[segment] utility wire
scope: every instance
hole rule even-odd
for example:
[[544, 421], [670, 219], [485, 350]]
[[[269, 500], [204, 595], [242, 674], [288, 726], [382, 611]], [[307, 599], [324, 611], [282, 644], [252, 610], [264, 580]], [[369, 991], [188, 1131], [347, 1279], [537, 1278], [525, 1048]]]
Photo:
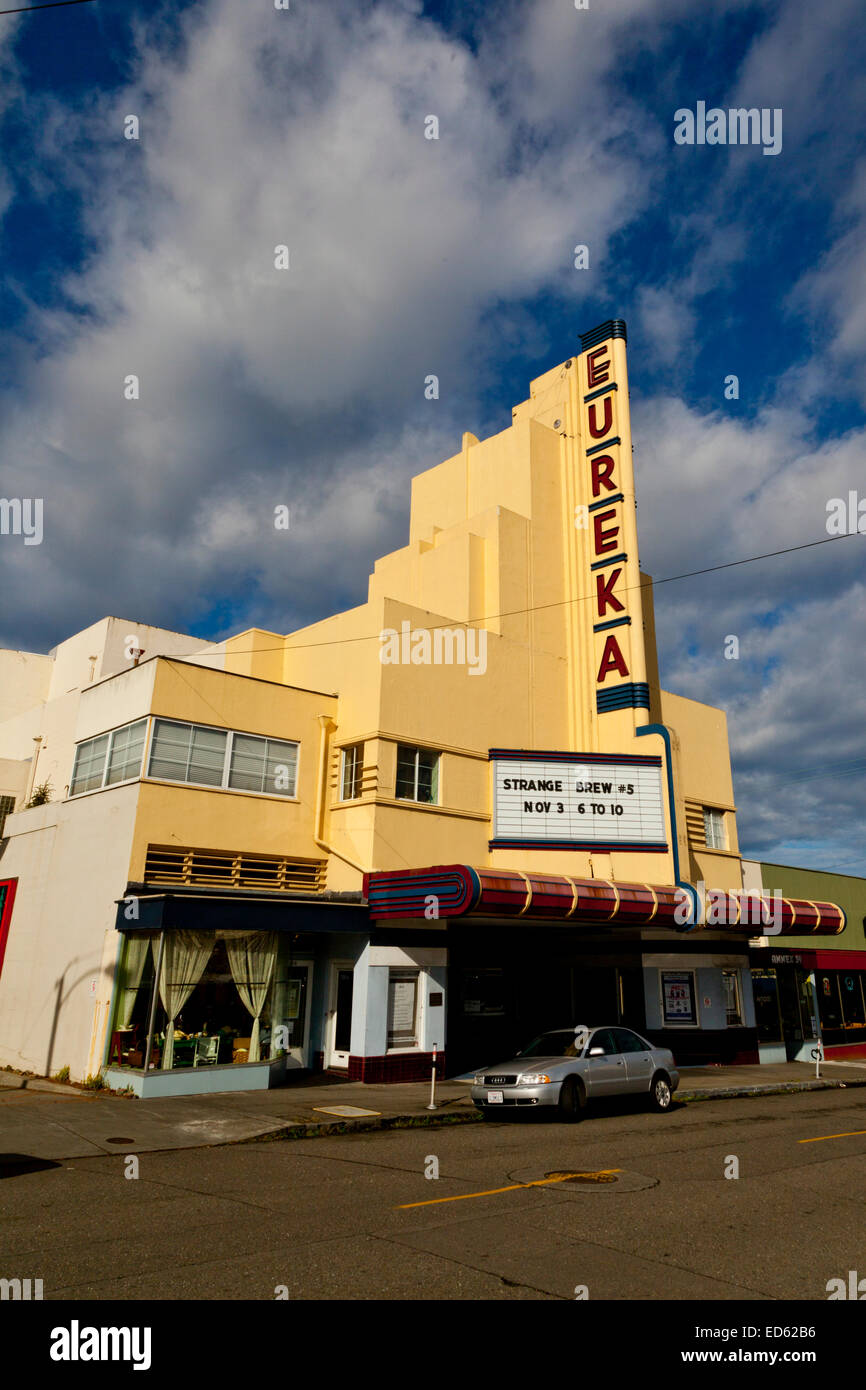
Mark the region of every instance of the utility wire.
[[10, 9], [0, 10], [0, 15], [20, 13], [26, 13], [32, 10], [39, 10], [50, 8], [62, 7], [75, 4], [94, 3], [96, 0], [48, 0], [48, 3], [41, 3], [29, 6]]
[[[667, 583], [720, 571], [850, 538], [861, 533], [848, 533], [840, 536], [832, 536], [704, 568], [656, 579], [647, 579], [639, 584], [628, 585], [620, 592], [630, 592], [637, 589], [651, 589]], [[578, 597], [464, 620], [453, 619], [426, 629], [432, 631], [455, 627], [470, 627], [474, 624], [483, 623], [544, 611], [594, 599], [596, 594], [589, 593]], [[232, 648], [232, 655], [279, 651], [297, 651], [322, 647], [348, 645], [354, 643], [381, 640], [380, 633], [320, 642], [290, 644], [291, 633], [277, 646], [244, 649]], [[198, 649], [183, 655], [197, 655], [206, 657], [207, 653]]]

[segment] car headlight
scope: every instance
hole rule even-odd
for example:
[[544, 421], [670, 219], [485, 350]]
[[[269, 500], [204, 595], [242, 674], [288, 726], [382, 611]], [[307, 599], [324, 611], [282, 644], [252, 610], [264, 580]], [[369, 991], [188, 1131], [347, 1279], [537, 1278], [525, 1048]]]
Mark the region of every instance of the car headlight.
[[541, 1073], [529, 1073], [527, 1074], [521, 1074], [519, 1078], [519, 1084], [534, 1085], [550, 1083], [551, 1078], [547, 1074]]

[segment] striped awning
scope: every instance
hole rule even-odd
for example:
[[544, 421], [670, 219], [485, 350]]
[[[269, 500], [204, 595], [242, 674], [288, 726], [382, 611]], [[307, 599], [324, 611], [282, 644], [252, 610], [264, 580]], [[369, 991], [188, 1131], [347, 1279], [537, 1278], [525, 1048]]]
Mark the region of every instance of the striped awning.
[[372, 918], [381, 921], [418, 918], [499, 917], [615, 926], [664, 927], [678, 931], [728, 931], [748, 936], [775, 935], [837, 935], [845, 929], [845, 914], [838, 905], [741, 891], [707, 890], [702, 922], [683, 921], [688, 894], [676, 886], [576, 878], [556, 874], [450, 865], [408, 870], [375, 872], [364, 876], [364, 890]]

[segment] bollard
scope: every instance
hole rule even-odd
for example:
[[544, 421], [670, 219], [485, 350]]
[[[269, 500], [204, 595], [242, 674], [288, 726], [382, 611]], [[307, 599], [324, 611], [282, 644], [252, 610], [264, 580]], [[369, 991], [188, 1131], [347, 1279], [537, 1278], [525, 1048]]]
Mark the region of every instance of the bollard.
[[432, 1064], [430, 1101], [426, 1108], [429, 1110], [436, 1110], [435, 1098], [436, 1064], [437, 1046], [434, 1042], [432, 1050]]

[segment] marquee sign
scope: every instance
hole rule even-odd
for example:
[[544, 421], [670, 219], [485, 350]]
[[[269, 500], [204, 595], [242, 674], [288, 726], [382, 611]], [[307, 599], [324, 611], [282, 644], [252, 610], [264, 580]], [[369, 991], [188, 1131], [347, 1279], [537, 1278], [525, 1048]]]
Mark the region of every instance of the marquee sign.
[[607, 850], [666, 852], [661, 758], [657, 756], [539, 752], [492, 749], [494, 824], [490, 848], [517, 848]]
[[[626, 326], [622, 320], [611, 320], [581, 337], [583, 351], [578, 360], [578, 381], [580, 400], [580, 446], [577, 453], [575, 491], [578, 498], [578, 572], [585, 575], [583, 592], [591, 594], [591, 638], [596, 710], [601, 713], [632, 707], [649, 708], [644, 646], [625, 348]], [[586, 525], [580, 535], [580, 521]]]

